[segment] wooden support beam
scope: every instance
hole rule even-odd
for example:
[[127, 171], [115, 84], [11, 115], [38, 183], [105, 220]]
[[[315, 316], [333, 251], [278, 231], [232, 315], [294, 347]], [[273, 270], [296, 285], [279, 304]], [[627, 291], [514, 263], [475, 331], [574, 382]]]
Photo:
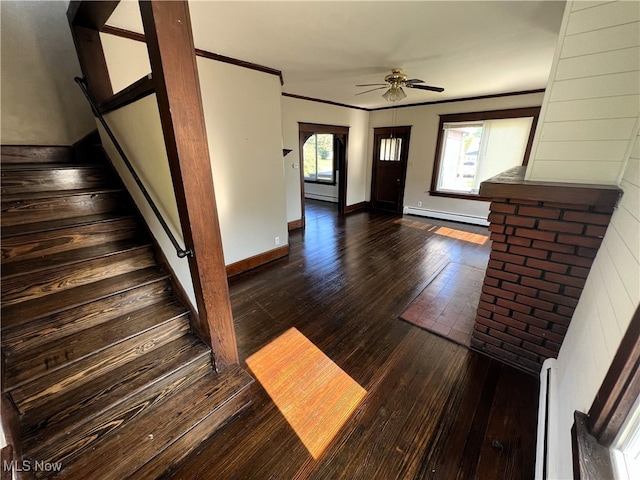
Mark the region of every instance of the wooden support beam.
[[195, 256], [189, 260], [201, 324], [201, 335], [208, 334], [214, 356], [216, 369], [220, 371], [233, 364], [239, 362], [217, 211], [195, 53], [188, 5], [187, 1], [153, 1], [140, 1], [140, 6], [160, 114], [182, 228], [186, 245], [193, 247]]
[[98, 2], [74, 0], [70, 2], [67, 13], [72, 35], [83, 74], [87, 81], [89, 91], [93, 99], [98, 103], [102, 102], [110, 98], [113, 93], [99, 32], [118, 5], [119, 0], [111, 0]]
[[71, 30], [83, 76], [87, 79], [88, 89], [95, 102], [100, 103], [105, 101], [113, 96], [113, 92], [102, 46], [99, 31], [82, 26], [71, 24]]
[[95, 30], [101, 31], [107, 21], [119, 3], [119, 0], [86, 1], [78, 0], [74, 0], [70, 2], [67, 12], [69, 23], [73, 25], [86, 27]]

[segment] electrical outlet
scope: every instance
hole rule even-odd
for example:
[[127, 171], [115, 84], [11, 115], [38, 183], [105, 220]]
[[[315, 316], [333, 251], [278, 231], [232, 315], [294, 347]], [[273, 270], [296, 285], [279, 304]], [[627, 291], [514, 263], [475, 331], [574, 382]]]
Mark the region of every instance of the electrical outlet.
[[417, 204], [418, 207], [422, 207], [422, 201], [418, 201]]
[[280, 240], [279, 236], [276, 236], [274, 240], [276, 246], [280, 244]]

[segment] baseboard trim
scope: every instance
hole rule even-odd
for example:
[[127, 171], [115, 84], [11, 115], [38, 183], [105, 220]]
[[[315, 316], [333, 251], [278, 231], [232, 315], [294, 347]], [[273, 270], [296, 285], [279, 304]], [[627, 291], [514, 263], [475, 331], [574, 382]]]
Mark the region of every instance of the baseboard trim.
[[368, 209], [367, 208], [367, 202], [361, 202], [354, 204], [345, 206], [344, 213], [348, 214], [364, 210]]
[[290, 222], [288, 222], [288, 231], [291, 231], [302, 228], [303, 226], [303, 224], [302, 219], [298, 219]]
[[468, 215], [445, 212], [405, 206], [403, 213], [413, 215], [444, 220], [448, 220], [463, 223], [485, 226], [489, 226], [490, 223], [486, 220], [486, 218]]
[[289, 252], [289, 246], [288, 244], [262, 253], [234, 263], [230, 264], [226, 266], [227, 277], [231, 277], [242, 273], [283, 257], [288, 256]]

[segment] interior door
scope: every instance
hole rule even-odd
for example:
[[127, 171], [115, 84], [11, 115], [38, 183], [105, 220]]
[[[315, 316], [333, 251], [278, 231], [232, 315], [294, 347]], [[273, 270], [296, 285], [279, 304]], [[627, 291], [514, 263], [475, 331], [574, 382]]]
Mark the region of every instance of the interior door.
[[411, 126], [407, 127], [387, 127], [374, 129], [374, 145], [371, 204], [374, 209], [402, 213]]

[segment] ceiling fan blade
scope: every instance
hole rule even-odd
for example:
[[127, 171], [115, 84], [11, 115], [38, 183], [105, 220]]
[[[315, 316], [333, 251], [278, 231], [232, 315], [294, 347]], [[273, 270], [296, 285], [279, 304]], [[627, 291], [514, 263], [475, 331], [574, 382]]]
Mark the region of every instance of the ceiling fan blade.
[[422, 85], [417, 85], [407, 84], [406, 86], [410, 88], [425, 90], [437, 92], [443, 92], [445, 88]]
[[375, 84], [364, 84], [354, 85], [357, 87], [376, 86], [388, 86], [388, 84], [384, 84], [379, 83]]
[[361, 92], [360, 92], [354, 95], [360, 95], [365, 94], [370, 92], [378, 90], [387, 88], [387, 86], [382, 86], [377, 88], [376, 88]]
[[419, 79], [410, 79], [405, 81], [405, 84], [426, 83], [423, 80]]

